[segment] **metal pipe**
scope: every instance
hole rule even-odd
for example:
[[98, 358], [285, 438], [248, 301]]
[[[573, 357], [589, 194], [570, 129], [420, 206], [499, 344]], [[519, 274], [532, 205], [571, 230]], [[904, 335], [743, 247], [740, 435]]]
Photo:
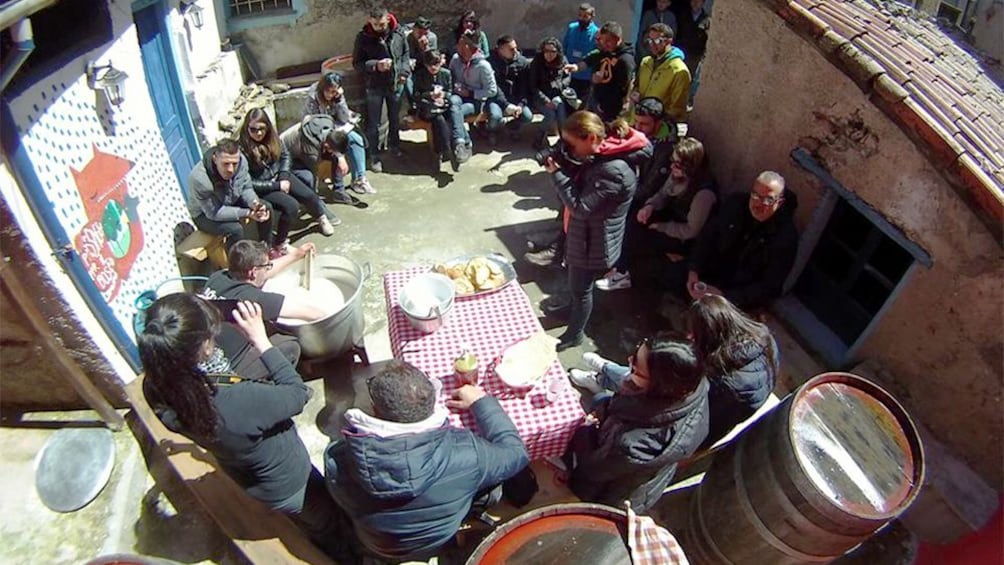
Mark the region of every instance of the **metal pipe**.
[[20, 20], [27, 18], [36, 12], [55, 4], [59, 0], [15, 0], [4, 3], [0, 8], [0, 29], [5, 29], [13, 25]]
[[15, 74], [33, 51], [35, 47], [30, 19], [25, 18], [15, 22], [11, 28], [11, 36], [14, 44], [11, 52], [3, 63], [0, 73], [0, 93], [4, 90]]

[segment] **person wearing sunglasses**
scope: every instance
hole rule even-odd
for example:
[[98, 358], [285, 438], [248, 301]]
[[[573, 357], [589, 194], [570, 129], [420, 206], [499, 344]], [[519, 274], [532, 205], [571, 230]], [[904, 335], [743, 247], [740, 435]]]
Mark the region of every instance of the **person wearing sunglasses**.
[[668, 26], [672, 30], [675, 36], [677, 25], [675, 14], [670, 10], [671, 0], [656, 0], [653, 9], [648, 10], [643, 13], [640, 24], [638, 28], [639, 32], [635, 45], [636, 53], [636, 62], [640, 63], [644, 57], [652, 54], [648, 46], [645, 42], [647, 32], [653, 24], [663, 24]]
[[334, 225], [341, 223], [336, 217], [334, 221], [329, 219], [328, 213], [318, 194], [298, 177], [292, 173], [290, 153], [280, 141], [280, 137], [267, 113], [262, 108], [253, 108], [247, 113], [241, 126], [239, 137], [241, 149], [248, 161], [252, 187], [261, 199], [271, 203], [277, 216], [276, 229], [273, 246], [269, 253], [270, 258], [280, 257], [289, 252], [288, 238], [292, 220], [299, 217], [301, 204], [318, 223], [319, 231], [326, 236], [334, 235]]
[[691, 80], [690, 72], [684, 61], [684, 52], [673, 45], [674, 32], [667, 24], [655, 23], [648, 28], [644, 41], [651, 54], [643, 58], [639, 67], [635, 90], [630, 94], [632, 103], [637, 104], [640, 99], [648, 97], [657, 97], [662, 101], [665, 113], [675, 122], [685, 122], [687, 118], [687, 105]]
[[572, 369], [569, 374], [571, 382], [594, 393], [590, 414], [585, 425], [575, 432], [565, 457], [565, 465], [570, 471], [570, 488], [581, 500], [617, 506], [628, 499], [636, 512], [644, 512], [658, 500], [674, 476], [678, 462], [692, 455], [707, 437], [709, 422], [708, 383], [702, 376], [697, 359], [688, 341], [661, 334], [638, 345], [627, 366], [618, 365], [593, 353], [583, 354], [583, 360], [593, 371], [589, 372]]
[[799, 235], [794, 223], [794, 215], [797, 208], [797, 195], [786, 187], [784, 178], [776, 172], [764, 171], [758, 175], [749, 192], [733, 194], [724, 199], [719, 212], [707, 225], [698, 239], [691, 256], [685, 290], [694, 301], [708, 293], [720, 295], [745, 311], [764, 307], [782, 294], [784, 283], [793, 266], [798, 246]]
[[615, 290], [632, 288], [632, 271], [645, 289], [657, 291], [676, 291], [682, 287], [688, 273], [687, 257], [691, 252], [694, 242], [702, 231], [717, 202], [717, 188], [710, 173], [703, 143], [693, 138], [687, 137], [679, 141], [669, 160], [670, 173], [662, 187], [644, 202], [629, 221], [626, 244], [631, 254], [606, 277], [597, 281], [596, 285], [599, 290]]

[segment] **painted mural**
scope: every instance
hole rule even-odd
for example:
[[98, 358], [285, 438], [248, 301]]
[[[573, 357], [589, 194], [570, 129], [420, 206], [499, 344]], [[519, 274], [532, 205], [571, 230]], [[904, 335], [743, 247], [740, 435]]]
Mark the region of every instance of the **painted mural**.
[[190, 219], [147, 92], [135, 37], [124, 36], [115, 44], [116, 64], [124, 63], [131, 79], [127, 85], [129, 96], [120, 109], [102, 103], [101, 94], [91, 90], [75, 66], [59, 71], [29, 88], [9, 102], [14, 121], [43, 197], [92, 279], [79, 284], [94, 284], [127, 334], [132, 336], [133, 301], [141, 292], [156, 288], [162, 281], [179, 275], [173, 247], [174, 225]]
[[135, 163], [112, 154], [99, 151], [95, 145], [93, 149], [94, 157], [81, 171], [70, 169], [80, 195], [88, 222], [74, 237], [74, 247], [84, 262], [87, 271], [106, 301], [112, 301], [118, 294], [122, 281], [126, 279], [143, 246], [143, 231], [138, 212], [138, 199], [129, 194], [126, 176]]

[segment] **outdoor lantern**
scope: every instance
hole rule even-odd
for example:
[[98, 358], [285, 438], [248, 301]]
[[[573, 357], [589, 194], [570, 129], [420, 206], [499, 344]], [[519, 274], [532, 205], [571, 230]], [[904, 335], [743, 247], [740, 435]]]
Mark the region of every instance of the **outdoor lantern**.
[[204, 9], [198, 5], [197, 0], [181, 0], [181, 12], [183, 16], [191, 16], [192, 22], [196, 28], [202, 28], [204, 23], [204, 14], [203, 16]]
[[121, 105], [124, 101], [124, 96], [125, 82], [128, 77], [126, 73], [113, 67], [111, 61], [106, 65], [96, 65], [93, 61], [87, 64], [86, 71], [89, 86], [92, 90], [103, 91], [109, 103], [117, 107]]

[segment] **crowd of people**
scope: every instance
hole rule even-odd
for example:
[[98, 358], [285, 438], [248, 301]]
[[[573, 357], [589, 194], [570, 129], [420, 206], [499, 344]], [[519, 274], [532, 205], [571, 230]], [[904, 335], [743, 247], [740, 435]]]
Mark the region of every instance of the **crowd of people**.
[[[639, 344], [624, 366], [588, 352], [582, 358], [589, 370], [571, 369], [569, 382], [591, 393], [585, 419], [562, 457], [572, 491], [582, 499], [619, 506], [626, 499], [641, 513], [657, 502], [682, 462], [717, 442], [761, 407], [773, 389], [780, 369], [780, 350], [758, 312], [781, 294], [799, 242], [792, 218], [798, 202], [780, 174], [764, 170], [748, 190], [721, 194], [710, 170], [707, 149], [694, 135], [679, 135], [691, 107], [708, 32], [709, 10], [704, 0], [659, 1], [643, 17], [637, 45], [630, 45], [617, 22], [596, 23], [593, 6], [581, 4], [563, 39], [545, 37], [531, 59], [521, 54], [515, 37], [498, 35], [493, 50], [475, 12], [463, 13], [445, 43], [427, 18], [418, 18], [409, 32], [387, 10], [373, 10], [355, 43], [354, 65], [366, 78], [365, 126], [348, 107], [339, 73], [326, 73], [311, 89], [303, 121], [281, 135], [263, 110], [249, 111], [237, 139], [217, 143], [192, 171], [189, 206], [198, 229], [225, 236], [229, 267], [211, 275], [202, 297], [172, 294], [149, 308], [138, 344], [147, 377], [143, 390], [165, 424], [209, 449], [250, 495], [293, 518], [330, 555], [351, 562], [365, 556], [391, 560], [428, 558], [455, 535], [465, 517], [498, 502], [506, 484], [528, 466], [527, 449], [499, 403], [476, 384], [458, 387], [445, 406], [437, 402], [442, 384], [407, 363], [393, 362], [366, 382], [372, 408], [348, 410], [344, 434], [325, 449], [323, 474], [311, 465], [291, 418], [302, 410], [310, 393], [295, 369], [300, 349], [293, 339], [264, 330], [279, 317], [311, 321], [325, 314], [314, 305], [262, 290], [265, 281], [314, 250], [312, 243], [293, 248], [287, 242], [290, 222], [304, 206], [326, 236], [338, 222], [319, 199], [316, 184], [329, 184], [337, 203], [354, 201], [346, 192], [375, 193], [365, 173], [382, 170], [381, 154], [400, 152], [398, 115], [404, 100], [433, 127], [431, 141], [440, 160], [457, 170], [472, 156], [472, 131], [493, 144], [504, 131], [514, 138], [540, 113], [545, 119], [533, 142], [561, 206], [556, 241], [524, 255], [530, 263], [567, 272], [567, 293], [542, 302], [544, 315], [568, 320], [557, 351], [583, 344], [592, 310], [594, 290], [667, 293], [686, 305], [682, 333], [657, 332]], [[448, 410], [470, 410], [478, 424], [474, 430], [449, 428]], [[385, 145], [381, 143], [378, 117], [386, 109], [390, 121]], [[236, 299], [234, 308], [221, 312], [212, 306], [215, 299]], [[330, 160], [330, 178], [317, 178], [317, 163]], [[466, 117], [482, 114], [483, 124], [468, 129]], [[257, 238], [247, 238], [244, 225], [257, 227]], [[548, 136], [554, 126], [560, 138], [551, 146]]]

